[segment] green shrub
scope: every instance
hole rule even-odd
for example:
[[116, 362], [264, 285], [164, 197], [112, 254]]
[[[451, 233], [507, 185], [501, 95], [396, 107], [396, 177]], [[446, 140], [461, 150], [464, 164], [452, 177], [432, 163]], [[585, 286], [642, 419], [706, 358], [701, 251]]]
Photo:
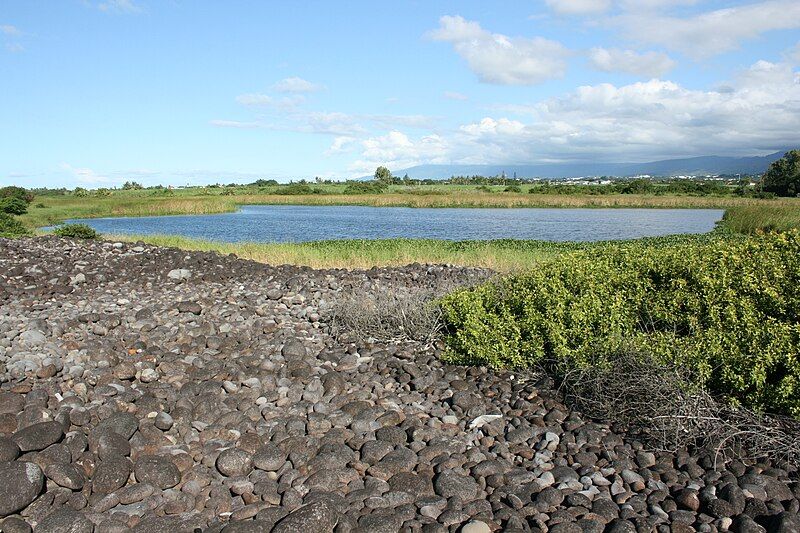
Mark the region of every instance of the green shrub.
[[682, 245], [656, 246], [634, 242], [568, 253], [528, 273], [508, 277], [474, 288], [456, 291], [441, 302], [450, 333], [447, 340], [450, 349], [448, 359], [463, 363], [484, 364], [496, 367], [529, 367], [544, 364], [566, 369], [613, 364], [613, 354], [630, 347], [652, 353], [660, 362], [687, 367], [697, 384], [749, 407], [800, 416], [800, 233], [796, 231], [745, 238], [720, 236], [682, 241]]
[[520, 186], [515, 184], [510, 184], [512, 185], [509, 185], [504, 188], [504, 192], [522, 193], [522, 190]]
[[379, 182], [376, 181], [372, 182], [350, 182], [345, 188], [343, 192], [345, 194], [380, 194], [384, 192], [387, 186], [385, 182]]
[[15, 186], [7, 186], [0, 189], [0, 198], [18, 198], [23, 201], [27, 204], [31, 203], [35, 197], [33, 193], [21, 187]]
[[29, 233], [23, 223], [9, 214], [0, 212], [0, 237], [4, 237], [9, 238], [23, 236]]
[[85, 224], [65, 224], [56, 228], [53, 232], [56, 235], [62, 237], [82, 239], [97, 239], [100, 235], [92, 228]]
[[306, 184], [296, 183], [281, 186], [273, 192], [274, 194], [283, 195], [305, 195], [312, 194], [313, 192], [312, 188]]
[[4, 198], [0, 198], [0, 212], [13, 215], [21, 215], [26, 213], [28, 205], [25, 201], [17, 197], [6, 197]]

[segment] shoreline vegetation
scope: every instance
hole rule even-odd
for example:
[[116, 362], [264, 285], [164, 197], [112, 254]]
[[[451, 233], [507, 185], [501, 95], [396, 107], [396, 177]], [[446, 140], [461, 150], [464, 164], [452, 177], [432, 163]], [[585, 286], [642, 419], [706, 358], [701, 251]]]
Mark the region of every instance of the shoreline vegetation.
[[[320, 206], [353, 205], [385, 207], [603, 208], [709, 208], [724, 209], [725, 213], [717, 231], [750, 234], [766, 231], [800, 228], [800, 198], [763, 198], [735, 195], [725, 188], [722, 193], [710, 195], [642, 193], [589, 193], [599, 186], [547, 186], [548, 189], [568, 188], [571, 193], [543, 192], [530, 185], [523, 185], [519, 192], [506, 192], [502, 186], [485, 186], [486, 191], [458, 184], [409, 186], [390, 186], [382, 193], [364, 194], [344, 194], [345, 187], [334, 185], [314, 186], [325, 193], [311, 194], [263, 194], [253, 187], [198, 187], [172, 190], [167, 189], [116, 190], [111, 193], [59, 194], [40, 194], [19, 219], [31, 228], [54, 225], [69, 219], [233, 213], [240, 205], [303, 205]], [[105, 238], [123, 241], [141, 241], [150, 244], [200, 251], [213, 251], [270, 264], [291, 264], [320, 268], [367, 268], [383, 266], [398, 266], [413, 263], [441, 263], [488, 268], [501, 272], [517, 271], [554, 257], [565, 250], [586, 248], [587, 244], [515, 240], [459, 242], [418, 239], [393, 239], [372, 241], [350, 240], [298, 243], [228, 243], [168, 235], [106, 235]], [[278, 190], [303, 191], [289, 184], [269, 188], [271, 192]]]
[[743, 208], [775, 208], [800, 209], [800, 200], [793, 198], [766, 199], [749, 197], [636, 194], [616, 194], [598, 195], [588, 194], [504, 193], [491, 193], [462, 190], [442, 191], [441, 187], [432, 187], [430, 191], [423, 189], [421, 193], [345, 194], [314, 194], [304, 195], [256, 194], [209, 195], [177, 193], [173, 196], [157, 196], [141, 194], [121, 194], [105, 197], [37, 196], [37, 203], [20, 219], [30, 227], [55, 225], [69, 219], [232, 213], [244, 205], [364, 206], [377, 207], [439, 208], [643, 208], [688, 209], [697, 208], [720, 209]]

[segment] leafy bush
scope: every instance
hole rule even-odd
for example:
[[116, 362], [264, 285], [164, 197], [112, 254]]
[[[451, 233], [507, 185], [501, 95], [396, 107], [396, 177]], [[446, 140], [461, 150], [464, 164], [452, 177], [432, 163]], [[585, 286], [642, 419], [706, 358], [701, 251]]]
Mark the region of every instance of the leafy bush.
[[92, 228], [85, 224], [65, 224], [55, 228], [53, 233], [58, 236], [67, 238], [88, 239], [97, 239], [100, 235]]
[[512, 185], [509, 185], [504, 188], [504, 192], [522, 193], [522, 190], [520, 186], [515, 184], [510, 184]]
[[17, 198], [23, 201], [27, 204], [31, 203], [35, 197], [33, 193], [21, 187], [15, 186], [7, 186], [0, 189], [0, 198]]
[[385, 182], [374, 181], [372, 182], [350, 182], [345, 188], [343, 192], [345, 194], [380, 194], [384, 192], [387, 186]]
[[0, 237], [6, 237], [6, 238], [22, 236], [28, 234], [28, 230], [20, 221], [9, 214], [5, 213], [0, 213]]
[[314, 193], [312, 189], [308, 184], [294, 183], [279, 187], [274, 192], [274, 194], [283, 195], [306, 195]]
[[25, 201], [17, 197], [7, 197], [5, 198], [0, 198], [0, 212], [15, 215], [21, 215], [26, 213], [28, 205]]
[[493, 190], [486, 185], [481, 185], [476, 187], [476, 190], [483, 192], [491, 193], [492, 191]]
[[795, 231], [746, 238], [720, 236], [684, 241], [682, 245], [656, 247], [633, 242], [568, 253], [528, 273], [503, 278], [472, 289], [456, 291], [442, 300], [444, 316], [450, 332], [447, 340], [452, 361], [503, 367], [560, 366], [562, 370], [612, 364], [614, 356], [623, 346], [652, 353], [660, 362], [687, 367], [696, 384], [746, 406], [800, 417], [800, 233]]

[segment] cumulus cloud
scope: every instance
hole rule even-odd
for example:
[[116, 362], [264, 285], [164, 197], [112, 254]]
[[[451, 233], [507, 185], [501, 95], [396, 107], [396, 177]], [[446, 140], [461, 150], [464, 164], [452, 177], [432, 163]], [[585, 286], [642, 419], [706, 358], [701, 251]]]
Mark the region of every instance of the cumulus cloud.
[[509, 111], [529, 118], [522, 120], [506, 117], [487, 117], [435, 136], [414, 138], [399, 131], [365, 140], [360, 145], [360, 155], [351, 168], [362, 173], [382, 163], [398, 169], [424, 163], [523, 163], [564, 160], [647, 160], [708, 154], [749, 155], [757, 151], [764, 153], [795, 143], [797, 125], [800, 121], [800, 74], [788, 64], [760, 61], [743, 71], [728, 84], [709, 90], [690, 89], [671, 81], [653, 80], [618, 86], [608, 83], [580, 87], [574, 91], [530, 105], [509, 107]]
[[563, 76], [566, 69], [565, 59], [569, 54], [566, 48], [558, 42], [539, 37], [530, 38], [512, 37], [487, 31], [476, 22], [466, 20], [460, 16], [443, 16], [440, 20], [440, 27], [428, 33], [429, 38], [450, 43], [458, 55], [465, 59], [470, 69], [484, 82], [505, 85], [532, 85]]
[[708, 57], [737, 48], [741, 41], [755, 38], [767, 31], [800, 28], [800, 3], [795, 0], [772, 0], [768, 1], [715, 10], [685, 17], [670, 16], [656, 12], [627, 12], [612, 19], [612, 23], [618, 26], [630, 37], [640, 42], [662, 45], [667, 48], [681, 51], [691, 56], [700, 58]]
[[315, 92], [323, 89], [323, 86], [311, 82], [299, 77], [292, 77], [286, 78], [275, 83], [271, 88], [275, 91], [283, 93], [306, 93]]
[[361, 141], [362, 152], [361, 157], [350, 166], [350, 170], [356, 173], [366, 173], [370, 172], [379, 165], [385, 165], [391, 168], [403, 168], [426, 162], [432, 163], [441, 162], [446, 162], [449, 150], [447, 141], [438, 135], [426, 135], [415, 139], [399, 131], [390, 131], [386, 135], [369, 138]]
[[334, 139], [330, 147], [323, 153], [327, 156], [329, 156], [341, 153], [347, 150], [356, 140], [355, 138], [348, 136], [338, 136], [334, 138]]
[[571, 15], [584, 15], [601, 13], [607, 11], [611, 6], [611, 0], [546, 0], [546, 4], [553, 10], [560, 14]]
[[592, 67], [598, 70], [606, 72], [621, 72], [639, 76], [654, 77], [659, 77], [675, 67], [675, 62], [666, 54], [652, 51], [641, 53], [632, 50], [610, 49], [596, 47], [589, 50], [589, 60]]
[[527, 159], [542, 157], [568, 157], [572, 154], [649, 158], [668, 157], [687, 154], [730, 153], [746, 153], [756, 150], [769, 150], [787, 145], [796, 137], [796, 124], [800, 122], [800, 75], [788, 65], [759, 61], [726, 86], [707, 91], [688, 89], [670, 81], [653, 80], [618, 87], [608, 84], [581, 87], [565, 96], [544, 101], [536, 106], [536, 119], [520, 130], [519, 126], [502, 131], [486, 121], [460, 128], [476, 141], [483, 138], [502, 145], [508, 151], [527, 145]]

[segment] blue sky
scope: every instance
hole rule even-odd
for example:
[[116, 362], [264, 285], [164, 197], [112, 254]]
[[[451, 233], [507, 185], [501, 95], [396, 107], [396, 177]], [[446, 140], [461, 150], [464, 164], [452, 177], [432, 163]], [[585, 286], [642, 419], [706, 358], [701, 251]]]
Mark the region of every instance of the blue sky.
[[698, 155], [757, 155], [800, 144], [800, 2], [783, 0], [760, 2], [625, 0], [318, 2], [131, 0], [2, 0], [0, 11], [0, 185], [113, 187], [131, 178], [146, 184], [179, 184], [323, 177], [343, 178], [370, 174], [379, 163], [396, 170], [423, 163], [526, 163], [581, 160], [638, 161]]

